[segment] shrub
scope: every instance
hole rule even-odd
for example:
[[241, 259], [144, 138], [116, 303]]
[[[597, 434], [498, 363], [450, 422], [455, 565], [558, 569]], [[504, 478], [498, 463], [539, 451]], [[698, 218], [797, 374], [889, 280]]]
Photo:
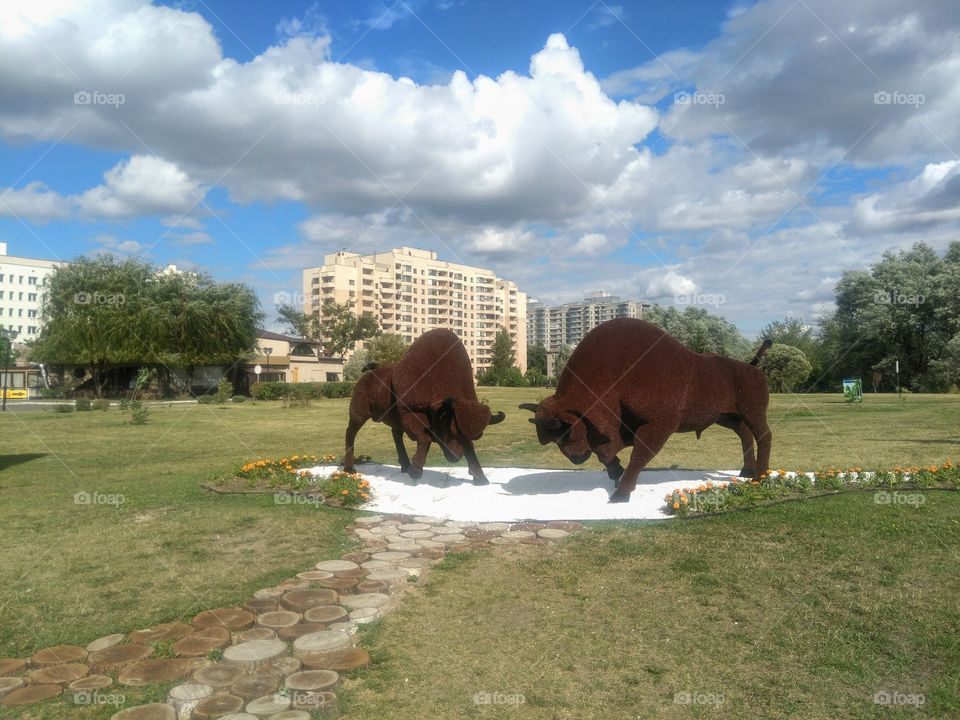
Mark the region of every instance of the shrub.
[[228, 378], [224, 377], [219, 382], [214, 397], [217, 403], [221, 405], [224, 405], [228, 399], [232, 397], [233, 393], [233, 386], [231, 381]]
[[253, 395], [256, 400], [278, 400], [282, 398], [286, 383], [275, 381], [268, 381], [264, 382], [258, 382], [253, 385]]
[[296, 407], [309, 407], [313, 394], [313, 389], [304, 385], [292, 384], [287, 387], [284, 394], [285, 407], [291, 408]]
[[214, 395], [201, 395], [196, 398], [198, 403], [205, 405], [213, 404], [215, 401]]
[[109, 409], [110, 405], [110, 401], [106, 399], [95, 399], [91, 404], [92, 409], [96, 410], [105, 411]]
[[240, 395], [236, 395], [231, 398], [231, 402], [236, 403], [242, 403], [246, 401], [246, 396]]
[[353, 382], [342, 381], [340, 382], [331, 382], [323, 383], [321, 389], [324, 398], [346, 398], [351, 396], [355, 385]]
[[58, 404], [53, 406], [53, 412], [58, 413], [69, 413], [74, 411], [75, 407], [70, 405], [64, 404]]
[[88, 398], [77, 398], [75, 401], [76, 411], [91, 411], [91, 400]]
[[130, 405], [130, 413], [131, 415], [130, 422], [135, 425], [141, 425], [146, 424], [150, 409], [139, 400], [133, 400]]

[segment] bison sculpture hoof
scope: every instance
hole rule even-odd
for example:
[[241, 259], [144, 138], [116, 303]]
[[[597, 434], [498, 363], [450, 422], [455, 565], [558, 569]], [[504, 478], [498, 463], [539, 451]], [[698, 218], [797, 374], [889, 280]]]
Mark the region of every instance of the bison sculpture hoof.
[[423, 472], [422, 468], [413, 467], [411, 466], [408, 470], [408, 474], [411, 479], [415, 480], [419, 480], [422, 476]]
[[484, 476], [476, 476], [478, 477], [473, 477], [472, 482], [474, 485], [481, 486], [489, 484], [489, 480]]
[[630, 501], [630, 493], [626, 492], [621, 492], [619, 489], [610, 495], [609, 503], [625, 503]]
[[753, 478], [757, 476], [757, 472], [755, 468], [748, 468], [744, 467], [739, 473], [739, 477], [749, 478]]

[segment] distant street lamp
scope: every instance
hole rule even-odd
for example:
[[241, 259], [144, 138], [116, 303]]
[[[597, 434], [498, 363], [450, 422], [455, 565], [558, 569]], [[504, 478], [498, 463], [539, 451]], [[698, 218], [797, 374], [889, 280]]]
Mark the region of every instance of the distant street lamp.
[[264, 347], [263, 351], [266, 357], [267, 373], [269, 377], [269, 364], [270, 356], [273, 351], [273, 347]]
[[2, 394], [2, 410], [4, 413], [6, 409], [8, 374], [10, 357], [12, 353], [12, 343], [18, 335], [18, 331], [4, 329], [0, 327], [0, 336], [3, 340], [4, 366]]

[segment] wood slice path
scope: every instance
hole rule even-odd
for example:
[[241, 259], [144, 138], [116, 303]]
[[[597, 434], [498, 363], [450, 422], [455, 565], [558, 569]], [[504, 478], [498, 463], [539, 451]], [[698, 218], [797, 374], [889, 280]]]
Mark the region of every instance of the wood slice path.
[[40, 649], [28, 659], [0, 658], [0, 708], [19, 707], [74, 693], [116, 692], [124, 686], [143, 686], [163, 682], [181, 681], [170, 688], [167, 701], [125, 708], [113, 714], [110, 720], [176, 720], [180, 718], [338, 718], [339, 708], [335, 692], [342, 674], [370, 665], [370, 654], [355, 643], [357, 626], [375, 619], [395, 608], [413, 581], [424, 575], [448, 553], [498, 548], [508, 553], [526, 545], [558, 541], [583, 527], [578, 523], [471, 523], [424, 517], [371, 515], [357, 517], [348, 530], [363, 548], [343, 554], [341, 559], [320, 561], [314, 567], [268, 588], [262, 588], [239, 607], [204, 609], [190, 620], [164, 623], [123, 634], [106, 635], [83, 646], [61, 645]]

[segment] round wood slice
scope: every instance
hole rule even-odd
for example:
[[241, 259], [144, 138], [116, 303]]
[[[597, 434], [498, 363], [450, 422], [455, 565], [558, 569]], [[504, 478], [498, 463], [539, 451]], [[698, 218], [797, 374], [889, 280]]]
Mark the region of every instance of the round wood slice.
[[210, 686], [217, 690], [222, 690], [228, 688], [236, 681], [245, 675], [245, 671], [239, 665], [228, 663], [216, 663], [200, 669], [195, 672], [192, 677], [196, 682]]
[[257, 698], [249, 702], [245, 708], [246, 712], [256, 715], [265, 716], [273, 715], [289, 708], [291, 704], [289, 699], [278, 693], [272, 694]]
[[277, 691], [280, 685], [280, 679], [270, 674], [257, 673], [250, 675], [246, 675], [240, 678], [233, 683], [230, 688], [230, 693], [241, 697], [248, 700], [263, 696]]
[[425, 547], [417, 552], [417, 556], [432, 559], [442, 559], [445, 555], [445, 550], [441, 548], [429, 548]]
[[313, 653], [302, 657], [303, 668], [314, 669], [329, 669], [344, 672], [368, 666], [370, 662], [370, 657], [368, 651], [362, 648], [349, 648], [341, 650]]
[[265, 673], [277, 678], [282, 678], [301, 669], [301, 664], [299, 660], [290, 656], [283, 656], [285, 657], [276, 658], [263, 664], [258, 672]]
[[290, 642], [304, 635], [326, 629], [328, 623], [305, 622], [301, 622], [291, 626], [279, 629], [277, 636], [279, 639]]
[[257, 614], [265, 612], [274, 611], [280, 609], [280, 605], [279, 598], [252, 598], [244, 604], [244, 609], [252, 613]]
[[419, 550], [421, 546], [416, 543], [418, 542], [410, 540], [412, 541], [397, 542], [388, 544], [387, 551], [396, 552], [403, 552], [411, 554], [415, 554]]
[[416, 540], [429, 539], [433, 537], [435, 533], [430, 530], [422, 529], [416, 530], [409, 530], [401, 533], [401, 537]]
[[406, 571], [394, 568], [384, 568], [372, 571], [368, 578], [371, 580], [381, 580], [389, 584], [406, 581], [408, 575]]
[[300, 622], [301, 618], [301, 613], [289, 610], [280, 610], [259, 614], [256, 621], [259, 626], [277, 629], [294, 625]]
[[387, 561], [381, 560], [369, 560], [363, 563], [363, 569], [370, 571], [394, 566], [393, 563]]
[[28, 674], [30, 684], [50, 684], [67, 685], [89, 674], [89, 669], [87, 665], [80, 663], [67, 663], [57, 665], [49, 666], [32, 672]]
[[445, 535], [437, 535], [432, 539], [436, 542], [440, 542], [446, 545], [450, 545], [462, 542], [467, 539], [465, 535], [457, 533]]
[[360, 551], [355, 551], [346, 553], [341, 556], [341, 560], [353, 562], [359, 564], [370, 558], [367, 553]]
[[[310, 713], [303, 710], [291, 709], [293, 710], [286, 710], [270, 716], [270, 720], [312, 720], [312, 717]], [[231, 718], [225, 718], [221, 720], [234, 720]]]
[[285, 591], [285, 590], [279, 587], [272, 587], [268, 588], [265, 588], [258, 590], [254, 593], [254, 598], [261, 599], [279, 598]]
[[85, 648], [89, 652], [91, 653], [111, 647], [123, 641], [126, 636], [123, 634], [114, 634], [99, 638], [89, 643]]
[[60, 695], [64, 689], [59, 685], [53, 684], [36, 684], [16, 689], [9, 693], [2, 699], [2, 707], [13, 707], [36, 703]]
[[172, 647], [173, 652], [180, 656], [207, 656], [211, 651], [225, 647], [231, 642], [231, 632], [225, 627], [214, 626], [197, 631], [177, 641]]
[[1, 698], [13, 691], [23, 687], [25, 683], [24, 679], [17, 677], [0, 677], [0, 698]]
[[443, 548], [445, 547], [444, 543], [437, 542], [433, 540], [418, 540], [414, 542], [417, 545], [418, 549], [417, 553], [419, 553], [421, 548]]
[[378, 580], [362, 580], [356, 587], [357, 592], [362, 593], [387, 592], [388, 586], [386, 582]]
[[264, 627], [256, 627], [237, 633], [235, 637], [235, 642], [239, 643], [254, 640], [272, 639], [276, 637], [276, 633], [273, 629]]
[[335, 671], [321, 669], [301, 671], [290, 675], [285, 682], [286, 690], [319, 692], [332, 690], [338, 686], [340, 681], [339, 674]]
[[360, 526], [370, 526], [378, 524], [384, 520], [384, 517], [380, 515], [373, 515], [369, 516], [361, 516], [354, 519], [354, 524]]
[[534, 533], [547, 526], [543, 523], [529, 522], [523, 522], [511, 525], [511, 531], [528, 531]]
[[570, 535], [570, 532], [559, 528], [547, 527], [537, 531], [537, 536], [541, 539], [551, 540], [554, 541], [562, 539]]
[[293, 642], [293, 656], [302, 660], [303, 656], [314, 653], [345, 649], [352, 645], [351, 638], [347, 633], [334, 630], [325, 630], [303, 636]]
[[111, 716], [111, 720], [177, 720], [176, 716], [176, 712], [171, 705], [164, 703], [153, 703], [129, 708], [120, 711]]
[[88, 653], [84, 648], [73, 645], [59, 645], [40, 650], [30, 658], [30, 665], [34, 667], [45, 667], [51, 665], [67, 663], [81, 662], [87, 657]]
[[369, 570], [360, 567], [349, 570], [334, 572], [334, 576], [338, 578], [361, 579], [365, 577], [369, 574]]
[[145, 645], [133, 644], [126, 644], [122, 645], [115, 645], [90, 654], [88, 658], [88, 663], [93, 670], [101, 672], [109, 672], [130, 664], [147, 658], [154, 652], [153, 648]]
[[176, 622], [174, 623], [163, 623], [152, 628], [136, 631], [129, 634], [129, 641], [132, 643], [146, 644], [156, 642], [174, 641], [189, 635], [195, 629], [186, 623]]
[[286, 590], [304, 589], [310, 586], [310, 581], [298, 578], [286, 580], [280, 583], [280, 587]]
[[[341, 578], [335, 577], [319, 581], [318, 584], [325, 588], [331, 589], [342, 595], [352, 592], [353, 588], [358, 584], [359, 580], [352, 578]], [[328, 601], [321, 604], [330, 604]]]
[[477, 525], [477, 523], [473, 521], [447, 521], [441, 525], [446, 528], [450, 528], [458, 530], [462, 530], [470, 528], [475, 528]]
[[411, 553], [406, 552], [388, 551], [385, 551], [372, 554], [372, 559], [390, 562], [394, 562], [411, 557]]
[[408, 571], [415, 570], [419, 571], [431, 566], [432, 562], [429, 558], [419, 557], [413, 557], [398, 562], [397, 567]]
[[[335, 718], [339, 717], [339, 709], [335, 693], [326, 691], [324, 692], [302, 692], [294, 694], [293, 699], [293, 703], [295, 708], [303, 709], [310, 712], [314, 718]], [[277, 716], [270, 716], [274, 718]]]
[[[336, 591], [328, 589], [299, 589], [290, 591], [284, 594], [281, 600], [282, 605], [289, 610], [299, 613], [303, 613], [309, 608], [326, 605], [336, 604], [338, 600]], [[316, 582], [322, 585], [336, 578], [325, 578]]]
[[243, 709], [245, 703], [244, 698], [235, 695], [227, 694], [220, 694], [203, 700], [193, 709], [193, 717], [200, 718], [219, 718], [230, 713], [234, 713]]
[[336, 573], [337, 572], [356, 568], [359, 565], [355, 562], [347, 560], [330, 560], [317, 563], [314, 569]]
[[0, 676], [7, 677], [21, 674], [27, 668], [27, 661], [15, 658], [0, 658]]
[[371, 622], [379, 616], [380, 612], [379, 608], [369, 607], [371, 608], [359, 608], [350, 612], [349, 617], [351, 621], [359, 625]]
[[326, 605], [310, 608], [304, 614], [304, 619], [311, 623], [317, 623], [328, 624], [341, 621], [346, 618], [348, 613], [344, 608], [337, 605]]
[[298, 573], [297, 577], [303, 579], [307, 580], [312, 583], [322, 579], [333, 577], [333, 573], [326, 571], [313, 570], [313, 571]]
[[212, 627], [222, 626], [233, 632], [237, 632], [249, 629], [253, 626], [255, 619], [255, 613], [239, 608], [219, 608], [201, 612], [193, 618], [192, 623], [197, 629], [204, 629]]
[[76, 692], [86, 692], [108, 688], [113, 685], [113, 679], [106, 675], [89, 675], [71, 683], [68, 687], [69, 690]]
[[519, 541], [526, 538], [530, 538], [535, 536], [535, 532], [524, 530], [510, 530], [501, 534], [501, 538], [511, 540], [515, 540]]
[[489, 522], [485, 523], [481, 523], [477, 526], [480, 530], [490, 532], [495, 532], [499, 533], [510, 529], [510, 523], [496, 522]]
[[194, 708], [203, 700], [213, 695], [213, 688], [207, 685], [198, 683], [186, 683], [171, 688], [168, 695], [167, 702], [175, 708], [178, 718], [191, 718]]
[[270, 640], [256, 640], [242, 643], [226, 648], [223, 653], [223, 662], [232, 662], [240, 665], [249, 672], [253, 672], [263, 663], [278, 657], [288, 655], [288, 646], [284, 641], [277, 639]]
[[211, 664], [209, 660], [202, 658], [177, 658], [175, 659], [165, 659], [143, 660], [128, 666], [121, 671], [118, 677], [118, 682], [125, 685], [136, 686], [141, 686], [159, 682], [168, 682], [189, 676], [198, 669]]
[[379, 608], [386, 604], [390, 599], [389, 595], [381, 593], [366, 593], [343, 597], [342, 602], [345, 607], [351, 610], [362, 608]]
[[552, 521], [546, 523], [546, 528], [551, 529], [558, 529], [570, 533], [575, 532], [583, 528], [583, 524], [575, 521]]
[[401, 534], [404, 532], [413, 532], [426, 531], [432, 526], [427, 523], [404, 523], [396, 527]]

